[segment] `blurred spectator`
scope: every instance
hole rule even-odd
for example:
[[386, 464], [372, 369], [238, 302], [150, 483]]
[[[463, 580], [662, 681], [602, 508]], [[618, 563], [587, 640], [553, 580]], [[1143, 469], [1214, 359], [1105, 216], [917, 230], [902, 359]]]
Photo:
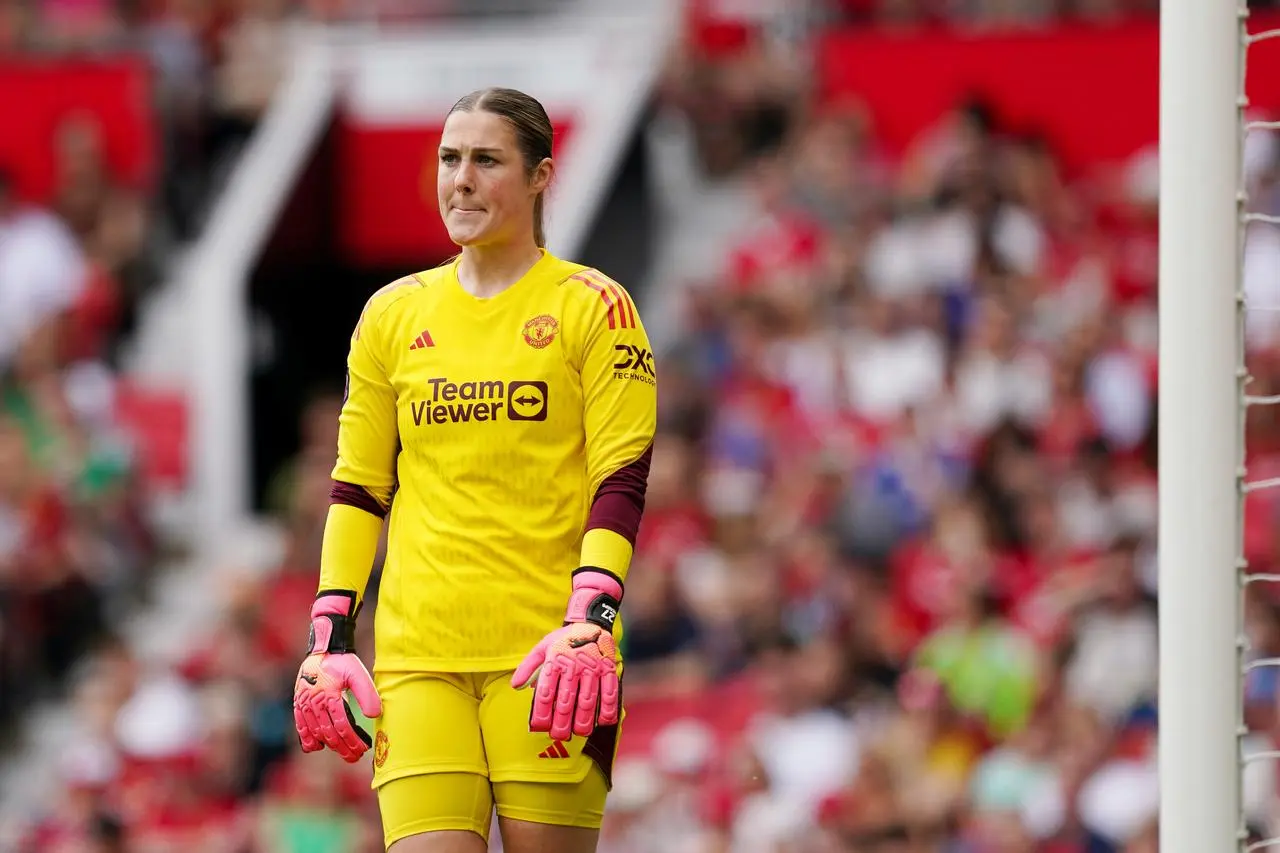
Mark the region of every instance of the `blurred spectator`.
[[[18, 197], [16, 177], [0, 171], [0, 720], [8, 731], [12, 714], [40, 699], [59, 694], [80, 656], [101, 641], [104, 627], [141, 599], [153, 566], [156, 546], [145, 512], [147, 493], [141, 479], [140, 444], [121, 403], [128, 390], [111, 368], [127, 308], [150, 280], [144, 259], [147, 224], [146, 201], [116, 179], [107, 166], [100, 127], [89, 113], [65, 114], [53, 134], [54, 195], [45, 206]], [[115, 3], [69, 0], [42, 4], [5, 4], [1, 18], [5, 48], [77, 51], [121, 42], [125, 20]], [[73, 819], [105, 849], [110, 849], [119, 827], [106, 817], [81, 814]], [[69, 777], [76, 786], [84, 772], [95, 778], [111, 762], [95, 757]]]
[[[653, 700], [673, 714], [690, 702], [729, 744], [707, 774], [753, 748], [783, 671], [791, 701], [803, 702], [804, 659], [832, 648], [843, 661], [821, 679], [833, 717], [814, 710], [794, 719], [831, 726], [791, 746], [784, 728], [765, 742], [806, 767], [797, 783], [765, 753], [749, 754], [755, 790], [739, 790], [721, 816], [720, 850], [990, 849], [1113, 850], [1150, 847], [1154, 799], [1152, 752], [1157, 644], [1154, 609], [1154, 212], [1149, 151], [1111, 173], [1067, 176], [1055, 161], [1050, 140], [1006, 134], [989, 106], [971, 99], [940, 119], [896, 161], [877, 147], [875, 123], [854, 103], [817, 111], [792, 98], [778, 143], [734, 150], [723, 168], [751, 174], [759, 211], [716, 285], [697, 292], [689, 330], [664, 362], [670, 424], [655, 456], [656, 529], [637, 551], [675, 572], [672, 581], [646, 581], [639, 612], [629, 611], [647, 660], [629, 682], [630, 695], [661, 696], [675, 674], [650, 662], [649, 586], [667, 588], [652, 617], [684, 666], [753, 683], [760, 721], [740, 731], [717, 709], [684, 699]], [[1140, 4], [868, 4], [858, 14], [1003, 23], [1068, 12], [1098, 19], [1134, 11]], [[701, 462], [701, 507], [684, 504], [684, 553], [670, 542], [664, 445]], [[708, 27], [681, 61], [735, 69], [750, 45], [768, 43], [765, 27]], [[703, 80], [684, 69], [673, 77], [705, 150], [712, 147], [724, 112], [694, 113]], [[1252, 465], [1271, 463], [1277, 424], [1261, 412], [1252, 415]], [[1253, 726], [1269, 729], [1276, 696], [1261, 668], [1254, 674]], [[1274, 375], [1266, 319], [1257, 319], [1251, 357], [1259, 377]], [[1251, 238], [1252, 286], [1262, 293], [1275, 254]], [[1254, 505], [1255, 558], [1270, 560], [1273, 538], [1261, 532], [1276, 510]], [[1259, 602], [1251, 610], [1260, 655], [1270, 645], [1269, 611]], [[1275, 157], [1257, 144], [1249, 173], [1264, 184]], [[646, 823], [631, 804], [618, 822], [639, 840]], [[689, 680], [678, 688], [713, 701], [724, 681], [708, 691]], [[820, 808], [797, 807], [807, 786], [814, 786]], [[830, 535], [828, 547], [800, 547], [812, 534]]]
[[10, 368], [27, 336], [68, 309], [84, 290], [87, 282], [86, 259], [74, 233], [66, 223], [48, 211], [21, 203], [10, 177], [0, 172], [0, 368]]
[[218, 50], [221, 60], [216, 70], [212, 95], [212, 155], [216, 160], [228, 157], [228, 152], [246, 140], [266, 109], [285, 72], [289, 54], [287, 25], [294, 11], [289, 0], [240, 0], [234, 5], [232, 20], [222, 29]]

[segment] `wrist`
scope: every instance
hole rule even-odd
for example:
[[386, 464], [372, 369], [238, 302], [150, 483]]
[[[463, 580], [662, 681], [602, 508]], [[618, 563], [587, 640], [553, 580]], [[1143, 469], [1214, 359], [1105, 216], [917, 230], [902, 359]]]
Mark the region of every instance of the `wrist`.
[[591, 566], [585, 566], [576, 570], [572, 576], [573, 588], [566, 611], [565, 624], [586, 622], [594, 624], [611, 633], [618, 615], [624, 592], [624, 586], [620, 579], [606, 570]]
[[356, 616], [359, 608], [355, 592], [344, 590], [324, 590], [318, 594], [311, 610], [311, 623], [308, 640], [308, 654], [328, 653], [333, 654], [354, 653]]

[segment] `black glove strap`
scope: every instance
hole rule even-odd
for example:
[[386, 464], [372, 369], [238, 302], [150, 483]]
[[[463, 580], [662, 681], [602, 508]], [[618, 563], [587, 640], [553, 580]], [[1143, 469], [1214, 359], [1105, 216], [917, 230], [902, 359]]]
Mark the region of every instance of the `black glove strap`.
[[[581, 620], [599, 627], [611, 633], [620, 611], [620, 599], [591, 586], [584, 586], [574, 590], [571, 597], [565, 624], [569, 624], [569, 620]], [[575, 578], [580, 574], [603, 575], [615, 581], [620, 589], [624, 588], [622, 580], [613, 573], [605, 569], [593, 566], [581, 566], [571, 574]], [[588, 595], [592, 595], [583, 608], [583, 598]]]
[[[355, 639], [356, 619], [349, 617], [329, 614], [325, 614], [320, 617], [328, 620], [332, 626], [328, 647], [318, 651], [331, 654], [355, 653]], [[308, 646], [308, 653], [312, 653], [315, 646], [315, 629], [314, 622], [309, 631]]]
[[596, 625], [611, 633], [620, 610], [620, 600], [601, 592], [588, 605], [586, 615], [586, 621]]

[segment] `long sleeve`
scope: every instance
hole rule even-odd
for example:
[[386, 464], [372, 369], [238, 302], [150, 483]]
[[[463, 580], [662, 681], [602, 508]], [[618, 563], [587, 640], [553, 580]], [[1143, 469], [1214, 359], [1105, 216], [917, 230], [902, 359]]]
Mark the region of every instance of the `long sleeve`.
[[600, 567], [625, 580], [642, 515], [657, 417], [656, 371], [650, 344], [633, 302], [622, 287], [595, 272], [586, 274], [602, 295], [585, 339], [581, 370], [584, 399], [584, 418], [588, 480], [592, 502], [582, 544], [581, 564]]
[[362, 602], [375, 557], [383, 523], [383, 516], [371, 514], [346, 503], [335, 502], [330, 505], [324, 529], [318, 591], [346, 590], [355, 591], [357, 603]]
[[369, 301], [358, 323], [350, 343], [345, 395], [340, 417], [337, 461], [332, 474], [334, 481], [363, 488], [376, 498], [385, 513], [396, 482], [396, 464], [399, 444], [395, 392], [389, 380], [384, 360], [378, 320], [386, 306], [379, 304], [379, 294]]
[[396, 485], [396, 467], [399, 444], [395, 392], [387, 377], [378, 321], [386, 306], [383, 289], [367, 303], [351, 339], [344, 401], [340, 417], [337, 461], [332, 473], [331, 507], [327, 518], [322, 548], [319, 590], [342, 589], [353, 590], [362, 598], [375, 557], [379, 535]]

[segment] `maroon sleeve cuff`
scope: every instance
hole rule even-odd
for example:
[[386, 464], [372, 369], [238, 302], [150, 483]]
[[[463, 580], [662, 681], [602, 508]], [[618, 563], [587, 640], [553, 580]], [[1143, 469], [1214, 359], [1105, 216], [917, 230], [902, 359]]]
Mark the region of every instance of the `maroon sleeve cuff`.
[[365, 511], [379, 518], [385, 518], [387, 511], [364, 487], [342, 481], [333, 480], [330, 492], [330, 504], [345, 504]]
[[621, 535], [634, 547], [645, 505], [645, 498], [652, 454], [651, 444], [638, 459], [615, 472], [604, 480], [595, 494], [585, 530], [606, 529]]

